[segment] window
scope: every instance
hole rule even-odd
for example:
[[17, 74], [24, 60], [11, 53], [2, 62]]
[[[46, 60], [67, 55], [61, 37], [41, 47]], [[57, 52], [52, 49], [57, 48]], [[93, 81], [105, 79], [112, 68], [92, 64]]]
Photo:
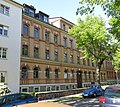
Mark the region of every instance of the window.
[[9, 14], [9, 7], [2, 5], [0, 7], [0, 13], [4, 14], [8, 16]]
[[34, 38], [38, 38], [39, 36], [39, 32], [37, 31], [40, 31], [36, 28], [34, 28]]
[[45, 72], [46, 79], [50, 79], [50, 73], [49, 69], [46, 69], [46, 74]]
[[34, 10], [27, 7], [25, 7], [24, 10], [25, 13], [33, 17], [34, 17]]
[[23, 45], [22, 50], [22, 55], [24, 56], [28, 56], [28, 46], [27, 45]]
[[91, 78], [91, 72], [88, 73], [89, 81]]
[[38, 70], [38, 68], [34, 68], [34, 79], [38, 79], [39, 76], [37, 75], [39, 75]]
[[6, 59], [7, 57], [7, 48], [1, 48], [0, 46], [0, 58]]
[[66, 69], [64, 72], [64, 79], [68, 79], [68, 71]]
[[94, 67], [95, 66], [93, 61], [92, 63], [92, 67]]
[[34, 17], [34, 10], [29, 9], [29, 15], [33, 17]]
[[58, 44], [58, 36], [56, 35], [54, 35], [54, 43], [57, 44]]
[[90, 66], [90, 59], [87, 59], [88, 66]]
[[55, 79], [58, 79], [58, 70], [56, 68], [55, 73]]
[[95, 72], [93, 72], [93, 80], [95, 80]]
[[49, 50], [46, 50], [46, 59], [49, 60], [50, 58]]
[[73, 42], [73, 40], [68, 41], [70, 42], [70, 48], [72, 48]]
[[44, 22], [48, 22], [48, 20], [47, 16], [44, 16]]
[[72, 80], [74, 77], [74, 70], [71, 70], [70, 77]]
[[84, 58], [83, 61], [83, 65], [86, 65], [86, 62]]
[[45, 41], [49, 42], [49, 32], [47, 30], [45, 33]]
[[8, 27], [1, 25], [0, 26], [0, 35], [2, 35], [7, 36], [8, 34]]
[[34, 48], [34, 58], [39, 58], [39, 49], [38, 48]]
[[5, 82], [5, 72], [0, 72], [0, 82], [3, 83]]
[[54, 56], [54, 60], [57, 61], [58, 61], [58, 52], [55, 51]]
[[34, 90], [34, 92], [39, 92], [39, 88], [37, 87], [35, 87]]
[[67, 55], [68, 54], [64, 53], [64, 62], [67, 62]]
[[73, 63], [73, 55], [70, 55], [70, 63]]
[[22, 68], [21, 77], [23, 79], [27, 79], [28, 77], [28, 71], [26, 67], [24, 67]]
[[84, 79], [87, 80], [87, 72], [85, 70], [84, 75]]
[[66, 30], [66, 27], [64, 23], [63, 26], [63, 30]]
[[23, 33], [24, 35], [28, 35], [29, 32], [28, 27], [29, 29], [28, 25], [24, 24], [23, 27]]
[[77, 56], [77, 64], [80, 64], [80, 58], [81, 57]]
[[66, 46], [67, 46], [66, 39], [67, 38], [63, 38], [63, 45]]
[[28, 89], [26, 88], [22, 88], [22, 92], [28, 92]]

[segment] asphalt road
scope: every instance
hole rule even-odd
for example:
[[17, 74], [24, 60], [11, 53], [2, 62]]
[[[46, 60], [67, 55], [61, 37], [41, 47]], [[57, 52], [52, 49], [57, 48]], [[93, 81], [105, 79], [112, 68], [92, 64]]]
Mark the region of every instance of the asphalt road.
[[64, 104], [70, 105], [74, 107], [99, 107], [99, 103], [98, 99], [99, 97], [95, 98], [87, 98], [81, 99], [77, 99], [66, 101], [65, 100]]
[[71, 106], [78, 107], [99, 107], [99, 103], [98, 98], [86, 98], [84, 99], [83, 99], [79, 101], [75, 102], [77, 103]]

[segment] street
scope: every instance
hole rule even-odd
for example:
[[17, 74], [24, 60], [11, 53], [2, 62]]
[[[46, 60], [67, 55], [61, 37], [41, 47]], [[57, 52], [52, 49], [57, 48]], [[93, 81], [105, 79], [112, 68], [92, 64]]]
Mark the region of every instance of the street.
[[[99, 107], [99, 101], [98, 101], [98, 98], [86, 98], [76, 102], [76, 104], [72, 105], [72, 106], [74, 106], [74, 107]], [[78, 102], [78, 103], [77, 103]]]
[[73, 100], [65, 101], [64, 104], [66, 104], [70, 105], [74, 107], [99, 107], [99, 103], [98, 99], [99, 97], [95, 98], [89, 98], [79, 99], [77, 98]]

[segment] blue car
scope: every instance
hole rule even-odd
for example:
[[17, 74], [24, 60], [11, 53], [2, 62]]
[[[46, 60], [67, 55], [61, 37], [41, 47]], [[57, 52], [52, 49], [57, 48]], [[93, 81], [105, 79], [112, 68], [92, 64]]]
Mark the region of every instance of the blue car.
[[37, 101], [39, 100], [35, 97], [29, 94], [19, 93], [15, 93], [17, 94], [11, 94], [3, 96], [0, 96], [0, 107], [11, 107], [24, 104], [29, 103], [39, 102]]
[[103, 90], [100, 85], [96, 84], [92, 84], [94, 85], [91, 85], [91, 87], [85, 90], [82, 95], [84, 97], [95, 97], [103, 94]]

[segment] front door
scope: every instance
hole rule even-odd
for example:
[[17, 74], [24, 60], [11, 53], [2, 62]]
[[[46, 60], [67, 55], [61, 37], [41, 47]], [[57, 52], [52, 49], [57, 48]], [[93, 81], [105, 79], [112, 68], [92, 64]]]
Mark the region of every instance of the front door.
[[77, 88], [82, 88], [82, 72], [81, 71], [77, 71]]

